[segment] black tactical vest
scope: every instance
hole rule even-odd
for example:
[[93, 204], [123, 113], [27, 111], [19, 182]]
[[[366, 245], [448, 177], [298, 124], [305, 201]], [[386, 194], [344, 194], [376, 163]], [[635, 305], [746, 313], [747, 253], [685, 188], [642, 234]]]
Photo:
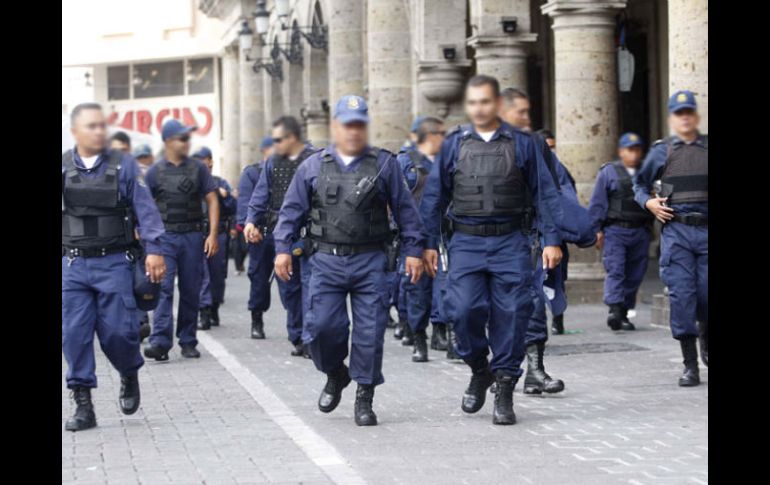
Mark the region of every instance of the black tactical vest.
[[418, 151], [414, 149], [410, 149], [405, 152], [412, 162], [413, 166], [411, 170], [417, 172], [417, 180], [414, 187], [410, 189], [417, 205], [419, 206], [425, 187], [429, 173], [429, 170], [423, 164], [423, 155]]
[[485, 142], [467, 135], [461, 139], [458, 159], [455, 165], [453, 197], [453, 214], [460, 216], [489, 217], [494, 216], [517, 216], [523, 214], [527, 206], [526, 194], [527, 186], [523, 175], [515, 162], [515, 146], [513, 140], [505, 136], [500, 136], [495, 141]]
[[73, 155], [71, 150], [62, 155], [62, 162], [65, 168], [62, 184], [62, 246], [69, 249], [105, 249], [109, 250], [127, 248], [134, 243], [133, 218], [129, 203], [121, 197], [119, 189], [119, 173], [122, 154], [118, 151], [108, 151], [107, 166], [103, 174], [92, 178], [83, 176], [80, 169], [74, 164]]
[[666, 140], [668, 153], [666, 163], [662, 172], [661, 181], [664, 185], [672, 186], [671, 193], [668, 197], [668, 204], [708, 202], [708, 157], [707, 138], [704, 147], [697, 144], [672, 144], [673, 138]]
[[632, 177], [628, 173], [621, 160], [611, 163], [618, 176], [618, 180], [619, 188], [609, 194], [609, 206], [607, 216], [608, 221], [619, 221], [637, 223], [651, 222], [653, 218], [652, 214], [645, 210], [634, 200], [633, 183]]
[[292, 179], [299, 165], [313, 152], [309, 149], [304, 149], [299, 155], [296, 160], [291, 161], [288, 157], [274, 156], [272, 165], [270, 195], [268, 203], [267, 222], [268, 230], [272, 232], [277, 222], [280, 209], [283, 203], [284, 198]]
[[312, 196], [310, 216], [311, 217], [310, 236], [313, 241], [331, 244], [360, 245], [368, 245], [386, 242], [391, 236], [388, 219], [387, 204], [377, 195], [378, 188], [374, 187], [375, 194], [357, 208], [346, 202], [346, 198], [356, 192], [358, 183], [365, 177], [375, 178], [378, 173], [378, 160], [386, 151], [374, 148], [363, 158], [356, 172], [344, 172], [330, 153], [324, 152], [318, 177], [316, 189]]
[[202, 223], [203, 213], [199, 191], [199, 173], [200, 165], [191, 159], [187, 159], [185, 163], [178, 166], [166, 161], [160, 163], [157, 170], [158, 186], [155, 197], [166, 231], [171, 232], [182, 232], [201, 231], [203, 227]]

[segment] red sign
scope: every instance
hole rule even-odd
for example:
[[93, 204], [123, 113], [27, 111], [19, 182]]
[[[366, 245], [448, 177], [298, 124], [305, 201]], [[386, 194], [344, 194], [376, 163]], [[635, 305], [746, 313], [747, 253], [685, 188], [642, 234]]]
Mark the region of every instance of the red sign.
[[198, 127], [196, 131], [196, 135], [206, 136], [212, 128], [213, 120], [213, 116], [210, 109], [204, 106], [200, 106], [195, 109], [197, 115], [193, 115], [192, 108], [168, 108], [160, 109], [154, 116], [150, 110], [129, 110], [122, 114], [122, 120], [118, 122], [121, 117], [121, 113], [116, 111], [110, 114], [107, 121], [109, 125], [116, 125], [124, 129], [149, 134], [154, 123], [157, 134], [161, 132], [162, 125], [168, 117], [179, 120], [186, 125], [190, 126], [194, 125]]

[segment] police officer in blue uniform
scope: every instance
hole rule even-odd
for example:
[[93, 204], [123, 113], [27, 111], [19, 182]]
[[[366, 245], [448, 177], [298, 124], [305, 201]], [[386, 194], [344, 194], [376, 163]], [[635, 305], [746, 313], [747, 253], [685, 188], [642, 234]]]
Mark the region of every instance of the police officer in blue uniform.
[[[219, 246], [217, 230], [219, 226], [220, 211], [217, 187], [207, 167], [199, 160], [188, 157], [191, 133], [196, 127], [184, 125], [176, 120], [169, 120], [162, 126], [162, 137], [165, 147], [165, 157], [150, 168], [144, 177], [160, 211], [165, 229], [161, 247], [169, 270], [162, 284], [161, 294], [154, 315], [153, 331], [149, 339], [150, 345], [144, 348], [144, 356], [159, 361], [168, 361], [168, 352], [173, 346], [174, 327], [172, 310], [175, 278], [178, 273], [179, 297], [176, 332], [183, 358], [198, 358], [196, 331], [203, 266], [202, 252], [210, 259], [216, 254]], [[203, 201], [208, 205], [209, 231], [206, 236], [203, 232]]]
[[77, 146], [62, 155], [62, 348], [68, 367], [66, 378], [68, 388], [72, 390], [76, 408], [75, 414], [64, 425], [68, 431], [77, 431], [95, 427], [96, 421], [91, 398], [91, 389], [97, 386], [93, 340], [96, 332], [103, 352], [121, 376], [119, 404], [123, 414], [134, 414], [140, 403], [138, 371], [144, 362], [140, 353], [139, 320], [134, 292], [134, 260], [137, 247], [134, 235], [134, 219], [146, 252], [146, 273], [152, 282], [160, 282], [166, 270], [160, 244], [163, 228], [160, 215], [146, 186], [138, 177], [139, 169], [131, 155], [107, 148], [106, 121], [101, 106], [95, 103], [84, 103], [75, 107], [71, 114], [71, 130]]
[[[548, 339], [546, 303], [550, 303], [551, 310], [554, 315], [554, 326], [563, 333], [563, 313], [566, 308], [566, 297], [563, 284], [554, 285], [554, 299], [549, 299], [543, 289], [545, 281], [550, 278], [562, 284], [568, 256], [566, 244], [562, 244], [562, 260], [556, 268], [546, 271], [540, 263], [542, 256], [542, 231], [537, 228], [542, 219], [536, 218], [528, 229], [532, 251], [533, 276], [531, 288], [533, 307], [527, 327], [525, 342], [527, 365], [523, 393], [530, 395], [539, 395], [543, 393], [559, 393], [565, 389], [563, 380], [552, 378], [546, 371], [544, 365], [544, 349]], [[514, 88], [506, 88], [501, 93], [503, 101], [500, 112], [501, 118], [512, 126], [526, 132], [531, 132], [530, 105], [529, 97], [523, 92]], [[559, 160], [548, 141], [554, 137], [552, 133], [541, 130], [531, 136], [556, 182], [567, 189], [574, 186], [574, 181], [566, 168]], [[563, 302], [563, 305], [553, 305], [554, 300]]]
[[[303, 142], [301, 125], [295, 117], [283, 116], [274, 121], [272, 131], [273, 153], [264, 166], [249, 205], [244, 232], [247, 241], [261, 247], [262, 260], [257, 264], [272, 268], [275, 258], [275, 244], [273, 234], [278, 218], [278, 214], [290, 183], [299, 165], [317, 149]], [[289, 341], [294, 345], [290, 355], [310, 357], [302, 341], [303, 318], [302, 287], [301, 278], [293, 278], [285, 282], [279, 279], [278, 283], [281, 300], [287, 314], [286, 325]], [[292, 266], [296, 272], [304, 271], [300, 263], [300, 256], [293, 254]]]
[[[399, 152], [397, 159], [405, 179], [418, 207], [434, 160], [441, 147], [445, 133], [443, 122], [439, 119], [431, 117], [422, 117], [416, 129], [416, 143], [414, 147]], [[413, 347], [412, 362], [428, 362], [428, 351], [426, 330], [431, 320], [434, 296], [434, 280], [426, 274], [415, 284], [411, 284], [408, 276], [404, 275], [401, 286], [405, 294], [407, 321], [411, 331], [414, 348]], [[434, 323], [431, 346], [435, 350], [447, 350], [446, 334], [446, 326], [442, 323]], [[437, 348], [440, 343], [442, 348]]]
[[[229, 220], [236, 213], [236, 199], [231, 195], [232, 189], [228, 182], [219, 176], [211, 175], [216, 185], [220, 211], [220, 217], [217, 235], [219, 250], [209, 259], [202, 253], [203, 267], [199, 305], [200, 311], [199, 330], [209, 330], [211, 326], [220, 326], [219, 307], [224, 302], [225, 288], [225, 281], [227, 277]], [[193, 158], [202, 161], [211, 172], [214, 164], [213, 155], [210, 149], [204, 146], [193, 154]], [[203, 230], [205, 235], [209, 232], [208, 221], [208, 204], [203, 203]]]
[[609, 308], [607, 324], [614, 331], [621, 330], [634, 330], [635, 326], [628, 320], [628, 310], [635, 308], [637, 292], [644, 278], [647, 268], [653, 216], [646, 210], [640, 207], [634, 199], [633, 178], [641, 163], [642, 157], [642, 141], [638, 134], [629, 132], [621, 136], [618, 146], [618, 160], [604, 164], [599, 171], [589, 207], [594, 230], [597, 234], [597, 249], [603, 250], [603, 263], [607, 273], [604, 286], [604, 302]]
[[[251, 339], [265, 339], [263, 315], [270, 307], [270, 279], [273, 267], [271, 258], [266, 258], [265, 253], [269, 246], [250, 243], [247, 239], [249, 258], [247, 274], [250, 281], [250, 294], [248, 302], [248, 309], [251, 314]], [[240, 178], [238, 190], [239, 191], [237, 209], [237, 228], [239, 232], [243, 233], [249, 209], [249, 204], [262, 172], [266, 160], [271, 156], [273, 149], [273, 142], [272, 137], [264, 137], [261, 143], [260, 149], [263, 157], [261, 161], [250, 165], [245, 168]]]
[[[343, 389], [354, 379], [358, 384], [354, 411], [356, 424], [360, 426], [377, 425], [377, 418], [372, 407], [375, 386], [383, 383], [382, 367], [384, 334], [388, 318], [388, 285], [385, 277], [387, 258], [384, 250], [391, 236], [388, 218], [388, 208], [399, 227], [406, 269], [415, 284], [423, 273], [423, 244], [422, 227], [416, 207], [392, 152], [368, 145], [368, 109], [364, 99], [356, 95], [342, 96], [335, 106], [332, 126], [333, 144], [307, 158], [298, 168], [286, 194], [274, 234], [277, 254], [275, 265], [276, 276], [285, 281], [299, 277], [292, 265], [291, 247], [309, 214], [313, 255], [308, 259], [312, 268], [309, 286], [309, 310], [306, 316], [303, 340], [310, 345], [310, 352], [316, 368], [327, 375], [327, 381], [317, 403], [322, 412], [332, 412], [339, 403]], [[349, 294], [351, 299], [353, 319], [349, 369], [343, 362], [348, 355], [349, 323], [346, 301]]]
[[[144, 144], [137, 147], [133, 152], [133, 156], [136, 160], [140, 171], [138, 177], [144, 184], [144, 177], [147, 171], [154, 161], [151, 149], [148, 145]], [[151, 328], [149, 320], [149, 313], [142, 310], [137, 310], [140, 317], [140, 338], [142, 341], [148, 337], [151, 332]]]
[[[670, 308], [670, 321], [673, 337], [679, 340], [684, 360], [685, 371], [679, 380], [679, 386], [694, 386], [700, 383], [696, 339], [701, 336], [701, 358], [708, 366], [708, 137], [698, 131], [699, 118], [695, 96], [691, 91], [676, 91], [668, 101], [669, 124], [674, 135], [653, 144], [634, 180], [635, 200], [664, 224], [661, 232], [660, 277], [669, 288]], [[653, 182], [661, 179], [661, 191], [651, 195]]]
[[[439, 237], [441, 215], [450, 203], [449, 213], [452, 234], [449, 244], [449, 266], [446, 301], [448, 319], [452, 321], [457, 340], [457, 352], [471, 368], [472, 376], [461, 405], [464, 412], [475, 413], [483, 407], [487, 390], [494, 381], [497, 385], [493, 418], [493, 424], [514, 424], [513, 389], [522, 373], [520, 365], [524, 357], [524, 342], [529, 317], [533, 310], [531, 290], [533, 272], [528, 235], [525, 231], [525, 214], [532, 203], [536, 204], [545, 241], [543, 264], [552, 269], [561, 259], [561, 237], [554, 225], [552, 211], [556, 204], [556, 188], [531, 135], [513, 127], [497, 118], [501, 102], [499, 82], [491, 76], [479, 75], [468, 80], [465, 95], [466, 114], [471, 121], [448, 134], [429, 177], [420, 208], [428, 236], [425, 254], [426, 270], [434, 276], [438, 268], [437, 241]], [[486, 359], [491, 346], [493, 354], [491, 362]]]

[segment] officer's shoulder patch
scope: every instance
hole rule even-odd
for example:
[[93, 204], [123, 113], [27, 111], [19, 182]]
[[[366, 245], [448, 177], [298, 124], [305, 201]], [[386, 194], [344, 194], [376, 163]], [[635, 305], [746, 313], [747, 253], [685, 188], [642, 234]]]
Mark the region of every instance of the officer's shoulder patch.
[[657, 139], [659, 140], [655, 140], [652, 144], [652, 146], [661, 145], [659, 144], [664, 144], [666, 143], [666, 139]]

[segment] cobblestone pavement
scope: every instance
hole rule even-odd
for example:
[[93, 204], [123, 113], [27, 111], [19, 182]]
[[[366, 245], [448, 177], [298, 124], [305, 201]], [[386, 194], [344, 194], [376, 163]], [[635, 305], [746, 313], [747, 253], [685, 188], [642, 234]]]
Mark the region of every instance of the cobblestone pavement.
[[[95, 484], [245, 484], [268, 483], [303, 484], [340, 483], [400, 484], [703, 484], [708, 482], [708, 369], [701, 367], [702, 386], [682, 389], [676, 385], [682, 367], [679, 348], [667, 329], [649, 326], [650, 304], [638, 306], [637, 331], [612, 333], [605, 325], [605, 306], [589, 304], [568, 308], [565, 327], [574, 333], [552, 337], [547, 348], [546, 367], [551, 375], [565, 380], [564, 393], [542, 397], [523, 396], [518, 385], [514, 400], [518, 423], [510, 428], [491, 424], [492, 394], [481, 412], [468, 416], [460, 410], [460, 399], [470, 375], [464, 364], [445, 360], [443, 353], [431, 352], [428, 364], [411, 363], [410, 351], [386, 333], [384, 373], [387, 383], [377, 388], [374, 404], [381, 425], [362, 429], [353, 423], [354, 384], [347, 388], [338, 409], [327, 416], [316, 409], [316, 400], [325, 380], [309, 360], [291, 357], [278, 292], [273, 291], [273, 305], [266, 315], [267, 341], [249, 340], [249, 317], [245, 309], [248, 279], [231, 271], [228, 281], [227, 303], [220, 309], [223, 325], [201, 335], [200, 360], [184, 360], [175, 348], [168, 363], [148, 362], [141, 371], [142, 406], [134, 416], [122, 416], [116, 403], [120, 379], [97, 348], [99, 388], [94, 391], [98, 428], [77, 433], [63, 431], [63, 424], [74, 408], [62, 383], [62, 483]], [[62, 357], [62, 379], [67, 369]]]

